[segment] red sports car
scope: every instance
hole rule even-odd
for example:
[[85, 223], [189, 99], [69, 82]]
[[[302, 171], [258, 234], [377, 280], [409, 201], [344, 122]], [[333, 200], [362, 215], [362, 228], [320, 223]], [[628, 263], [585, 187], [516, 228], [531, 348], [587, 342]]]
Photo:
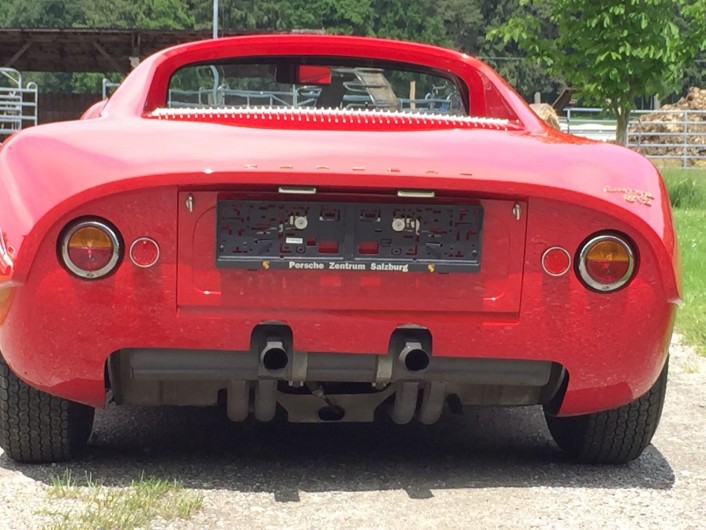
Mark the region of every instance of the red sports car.
[[176, 46], [142, 61], [109, 100], [89, 109], [82, 120], [36, 127], [10, 137], [0, 149], [0, 441], [8, 457], [25, 463], [71, 459], [87, 443], [95, 411], [110, 399], [119, 404], [225, 406], [231, 420], [272, 420], [278, 410], [293, 422], [367, 422], [386, 409], [396, 423], [437, 421], [444, 410], [460, 411], [466, 406], [543, 405], [552, 437], [577, 461], [620, 464], [640, 456], [655, 432], [665, 396], [668, 347], [680, 294], [680, 269], [668, 198], [661, 177], [648, 160], [624, 148], [565, 135], [547, 127], [494, 71], [469, 55], [425, 45], [345, 36], [273, 35], [229, 38]]

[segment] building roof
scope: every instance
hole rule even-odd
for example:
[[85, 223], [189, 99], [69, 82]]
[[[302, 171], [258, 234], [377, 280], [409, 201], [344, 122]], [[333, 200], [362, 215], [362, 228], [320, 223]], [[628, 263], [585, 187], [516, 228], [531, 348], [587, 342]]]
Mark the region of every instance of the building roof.
[[211, 30], [161, 30], [123, 29], [0, 29], [0, 66], [11, 67], [21, 71], [58, 72], [116, 72], [127, 73], [135, 66], [130, 57], [143, 58], [161, 49], [180, 43], [211, 38]]

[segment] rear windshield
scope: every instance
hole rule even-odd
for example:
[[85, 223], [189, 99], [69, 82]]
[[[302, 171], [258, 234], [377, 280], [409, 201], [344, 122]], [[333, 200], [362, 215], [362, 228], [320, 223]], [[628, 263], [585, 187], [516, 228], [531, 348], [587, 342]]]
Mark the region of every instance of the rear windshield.
[[305, 64], [299, 59], [279, 59], [273, 60], [228, 61], [211, 64], [188, 65], [176, 71], [170, 79], [167, 98], [167, 108], [233, 108], [262, 107], [317, 108], [389, 110], [467, 116], [469, 107], [468, 92], [461, 80], [450, 74], [428, 69], [415, 69], [409, 65], [385, 64], [360, 61], [310, 61]]

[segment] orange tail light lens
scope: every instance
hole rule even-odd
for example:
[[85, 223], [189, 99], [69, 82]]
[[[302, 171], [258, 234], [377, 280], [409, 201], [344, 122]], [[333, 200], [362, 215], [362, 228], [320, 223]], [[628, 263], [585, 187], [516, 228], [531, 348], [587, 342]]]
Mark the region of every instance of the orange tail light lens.
[[622, 287], [632, 278], [635, 268], [635, 256], [631, 246], [625, 238], [615, 235], [606, 235], [593, 236], [580, 250], [579, 269], [579, 274], [584, 283], [590, 288], [604, 292], [613, 291]]
[[104, 222], [97, 220], [84, 220], [69, 226], [64, 235], [61, 247], [62, 258], [67, 268], [77, 276], [86, 279], [97, 279], [105, 276], [115, 269], [119, 261], [121, 249], [119, 239], [116, 231]]

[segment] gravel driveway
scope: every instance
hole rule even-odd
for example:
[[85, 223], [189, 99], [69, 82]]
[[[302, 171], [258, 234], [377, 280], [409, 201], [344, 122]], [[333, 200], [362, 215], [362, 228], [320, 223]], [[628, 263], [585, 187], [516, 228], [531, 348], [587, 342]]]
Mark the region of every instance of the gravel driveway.
[[[539, 409], [482, 409], [463, 416], [446, 415], [436, 426], [396, 426], [386, 422], [352, 425], [291, 425], [282, 422], [231, 424], [219, 410], [122, 408], [112, 407], [99, 412], [88, 452], [81, 461], [68, 466], [78, 478], [88, 473], [100, 484], [122, 486], [143, 476], [181, 480], [185, 487], [202, 492], [205, 506], [189, 521], [168, 524], [173, 528], [446, 528], [495, 527], [518, 528], [703, 528], [706, 523], [706, 360], [676, 340], [673, 345], [668, 394], [663, 419], [653, 444], [638, 461], [622, 467], [581, 466], [568, 463], [552, 442]], [[39, 528], [51, 521], [45, 513], [52, 501], [46, 495], [52, 475], [61, 474], [67, 466], [28, 466], [12, 463], [0, 452], [0, 528]], [[154, 528], [168, 526], [155, 521]]]

